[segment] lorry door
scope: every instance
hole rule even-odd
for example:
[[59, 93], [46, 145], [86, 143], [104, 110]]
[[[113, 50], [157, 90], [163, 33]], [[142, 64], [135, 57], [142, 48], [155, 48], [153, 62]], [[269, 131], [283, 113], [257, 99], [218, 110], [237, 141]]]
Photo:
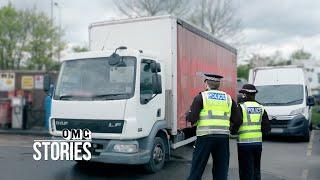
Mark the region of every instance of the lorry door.
[[[152, 128], [156, 121], [163, 120], [164, 120], [165, 108], [165, 98], [163, 88], [161, 93], [155, 93], [154, 90], [153, 86], [154, 80], [152, 80], [154, 75], [158, 74], [161, 78], [162, 79], [164, 78], [162, 72], [158, 72], [156, 73], [151, 71], [151, 66], [150, 68], [151, 63], [156, 61], [152, 60], [142, 59], [140, 69], [140, 102], [137, 103], [137, 119], [140, 123], [140, 127], [142, 127], [138, 129], [144, 133], [149, 134]], [[162, 86], [165, 84], [161, 82]]]

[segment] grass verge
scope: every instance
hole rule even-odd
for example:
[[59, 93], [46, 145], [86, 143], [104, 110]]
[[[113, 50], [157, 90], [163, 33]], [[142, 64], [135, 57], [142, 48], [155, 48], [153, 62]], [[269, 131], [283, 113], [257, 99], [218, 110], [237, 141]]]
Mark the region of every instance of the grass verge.
[[315, 106], [313, 107], [312, 108], [312, 122], [313, 126], [315, 126], [319, 124], [320, 122], [320, 112], [317, 112], [320, 110], [320, 106]]

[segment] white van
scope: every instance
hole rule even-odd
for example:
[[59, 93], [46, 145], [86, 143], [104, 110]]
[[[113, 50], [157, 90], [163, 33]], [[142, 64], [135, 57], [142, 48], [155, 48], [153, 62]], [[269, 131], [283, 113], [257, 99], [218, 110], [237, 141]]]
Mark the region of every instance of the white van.
[[311, 116], [312, 118], [311, 108], [314, 104], [314, 100], [310, 93], [308, 82], [306, 78], [304, 69], [297, 66], [284, 66], [280, 67], [261, 67], [250, 70], [249, 77], [249, 83], [254, 84], [258, 90], [256, 97], [256, 100], [264, 106], [268, 114], [272, 129], [270, 134], [281, 134], [291, 136], [298, 136], [302, 137], [304, 141], [309, 141], [311, 128]]

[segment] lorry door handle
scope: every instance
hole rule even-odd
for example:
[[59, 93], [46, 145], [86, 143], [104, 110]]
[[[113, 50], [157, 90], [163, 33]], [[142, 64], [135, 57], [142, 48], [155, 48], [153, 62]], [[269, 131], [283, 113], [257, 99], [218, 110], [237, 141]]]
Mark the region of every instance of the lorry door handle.
[[157, 117], [160, 117], [161, 115], [161, 111], [160, 107], [157, 111]]

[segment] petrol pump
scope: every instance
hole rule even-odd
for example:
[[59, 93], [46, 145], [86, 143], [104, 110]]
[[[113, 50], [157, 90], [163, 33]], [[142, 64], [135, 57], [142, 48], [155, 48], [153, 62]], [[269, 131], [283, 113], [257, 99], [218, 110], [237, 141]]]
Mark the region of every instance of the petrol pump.
[[22, 93], [18, 95], [11, 98], [12, 116], [12, 128], [22, 129], [23, 127], [23, 115], [25, 103], [25, 99]]

